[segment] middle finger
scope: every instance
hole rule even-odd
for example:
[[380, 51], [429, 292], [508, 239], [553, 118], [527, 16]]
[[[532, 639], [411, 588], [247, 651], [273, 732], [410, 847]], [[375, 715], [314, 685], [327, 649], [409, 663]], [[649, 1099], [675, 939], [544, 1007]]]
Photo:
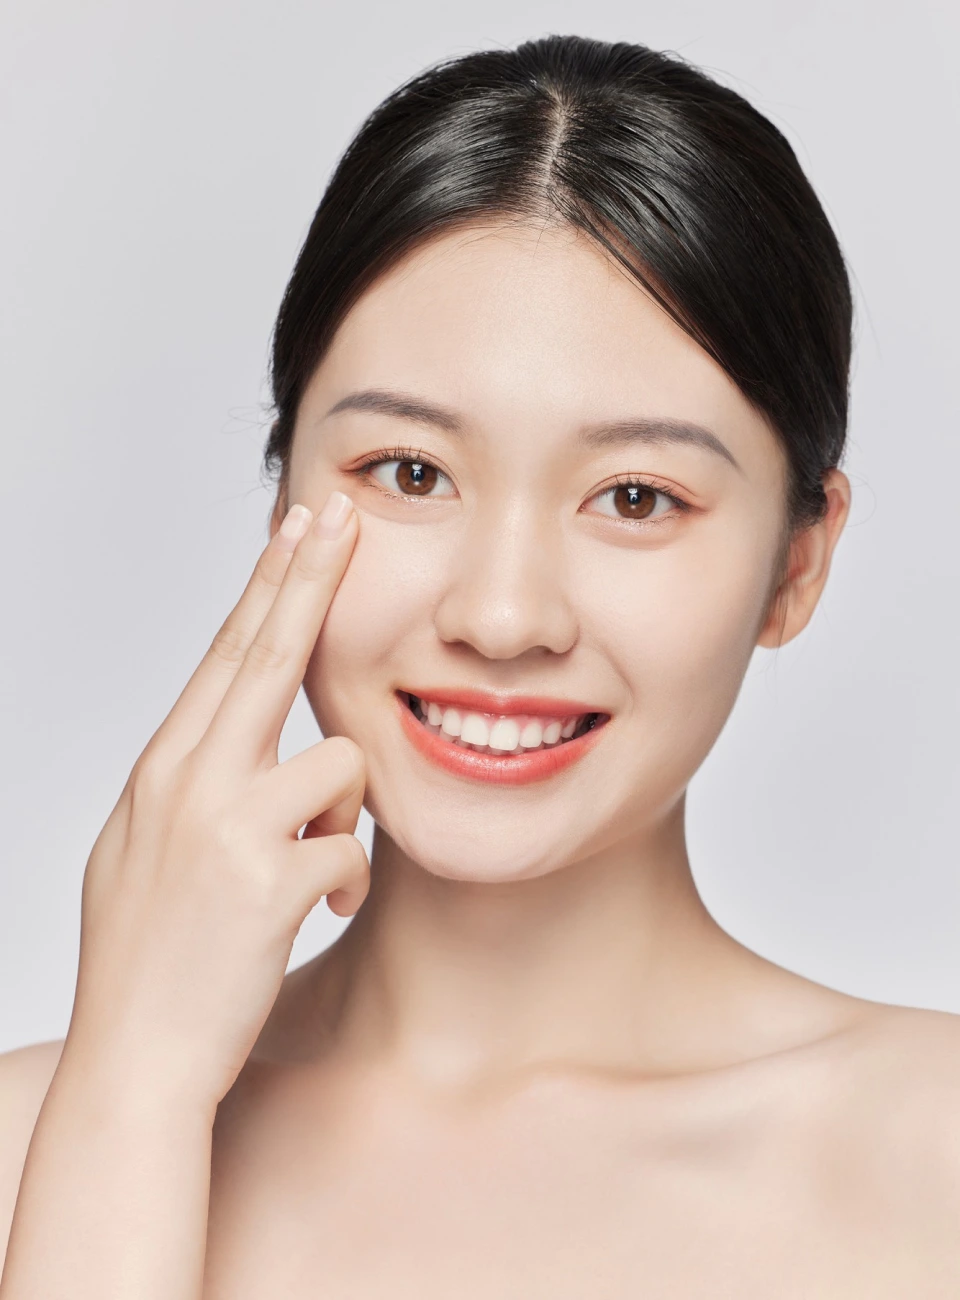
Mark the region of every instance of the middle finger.
[[[226, 759], [235, 765], [258, 766], [276, 748], [285, 722], [297, 694], [333, 596], [349, 560], [358, 532], [358, 517], [349, 496], [334, 494], [297, 546], [277, 594], [198, 747], [216, 751], [220, 764]], [[331, 519], [332, 507], [345, 502], [339, 518]]]

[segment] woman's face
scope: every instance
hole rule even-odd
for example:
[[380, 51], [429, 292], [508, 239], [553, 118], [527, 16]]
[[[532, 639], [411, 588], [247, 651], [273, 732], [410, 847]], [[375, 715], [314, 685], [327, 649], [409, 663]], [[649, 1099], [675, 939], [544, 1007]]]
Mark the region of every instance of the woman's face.
[[[513, 880], [551, 872], [655, 828], [677, 803], [729, 716], [763, 623], [784, 517], [785, 461], [773, 433], [724, 372], [592, 240], [567, 228], [489, 225], [445, 234], [414, 252], [368, 289], [346, 317], [301, 401], [292, 449], [288, 498], [317, 510], [334, 487], [350, 494], [360, 515], [359, 536], [308, 666], [303, 686], [324, 735], [347, 734], [363, 749], [367, 762], [366, 808], [408, 857], [439, 876], [478, 881]], [[413, 741], [401, 691], [435, 699], [465, 689], [570, 699], [609, 719], [590, 734], [577, 760], [539, 779], [502, 783], [452, 771]], [[683, 437], [658, 436], [656, 420], [669, 420]]]

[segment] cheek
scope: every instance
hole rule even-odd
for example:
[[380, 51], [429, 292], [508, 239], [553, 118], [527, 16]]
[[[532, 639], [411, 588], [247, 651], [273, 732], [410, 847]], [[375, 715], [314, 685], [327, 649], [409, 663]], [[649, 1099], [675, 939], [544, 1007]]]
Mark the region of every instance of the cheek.
[[590, 587], [591, 621], [596, 638], [625, 681], [635, 712], [650, 725], [707, 735], [718, 732], [734, 703], [755, 644], [754, 636], [769, 581], [769, 542], [761, 536], [722, 536], [704, 532], [691, 546], [668, 546], [657, 552], [609, 557], [607, 579]]
[[418, 528], [398, 529], [363, 514], [360, 533], [351, 558], [331, 602], [305, 674], [304, 688], [323, 733], [353, 735], [353, 710], [375, 696], [381, 708], [383, 694], [402, 670], [401, 663], [416, 663], [417, 645], [425, 640], [431, 626], [428, 614], [437, 589], [438, 556]]
[[[679, 547], [625, 557], [625, 562], [605, 566], [607, 581], [594, 583], [590, 597], [590, 634], [599, 658], [611, 665], [623, 684], [627, 710], [623, 720], [622, 780], [612, 780], [613, 804], [619, 804], [623, 819], [616, 823], [631, 832], [672, 805], [708, 756], [735, 704], [754, 646], [753, 636], [765, 588], [764, 550], [746, 546], [713, 547], [698, 545], [696, 554]], [[611, 807], [611, 824], [621, 816]]]

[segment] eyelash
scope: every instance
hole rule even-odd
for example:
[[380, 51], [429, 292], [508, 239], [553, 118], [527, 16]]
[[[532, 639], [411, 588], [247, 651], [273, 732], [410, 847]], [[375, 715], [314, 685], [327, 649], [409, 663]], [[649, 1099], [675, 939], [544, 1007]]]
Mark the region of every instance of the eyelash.
[[[415, 462], [438, 468], [422, 457], [421, 450], [405, 446], [398, 446], [391, 448], [382, 448], [366, 457], [362, 462], [348, 471], [360, 479], [373, 467], [390, 461]], [[681, 513], [690, 511], [691, 507], [685, 500], [655, 482], [637, 476], [625, 475], [616, 475], [614, 481], [594, 495], [599, 497], [619, 486], [628, 486], [646, 488], [663, 496]], [[619, 516], [619, 522], [634, 527], [648, 527], [668, 522], [670, 515], [655, 519], [633, 521]], [[392, 493], [374, 480], [372, 485], [389, 496], [399, 496], [404, 500], [403, 494]]]

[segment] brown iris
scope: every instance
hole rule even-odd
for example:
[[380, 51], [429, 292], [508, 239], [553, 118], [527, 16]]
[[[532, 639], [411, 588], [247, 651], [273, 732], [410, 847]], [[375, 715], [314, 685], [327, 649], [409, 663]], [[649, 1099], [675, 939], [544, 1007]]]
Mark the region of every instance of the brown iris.
[[614, 503], [617, 509], [622, 511], [624, 517], [631, 518], [645, 518], [653, 510], [658, 493], [653, 489], [640, 485], [620, 485], [614, 491]]
[[419, 495], [426, 495], [431, 491], [437, 480], [438, 472], [433, 466], [420, 462], [407, 460], [399, 462], [396, 476], [398, 484], [404, 492], [408, 492]]

